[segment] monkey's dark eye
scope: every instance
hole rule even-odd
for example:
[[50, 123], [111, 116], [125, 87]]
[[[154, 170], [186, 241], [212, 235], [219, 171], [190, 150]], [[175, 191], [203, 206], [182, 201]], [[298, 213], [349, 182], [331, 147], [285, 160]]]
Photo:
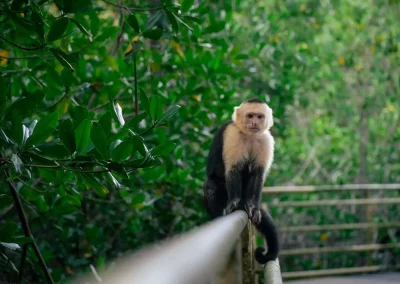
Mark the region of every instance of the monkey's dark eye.
[[249, 118], [253, 118], [253, 114], [248, 114], [247, 117]]
[[258, 115], [258, 119], [263, 119], [265, 117], [262, 115]]

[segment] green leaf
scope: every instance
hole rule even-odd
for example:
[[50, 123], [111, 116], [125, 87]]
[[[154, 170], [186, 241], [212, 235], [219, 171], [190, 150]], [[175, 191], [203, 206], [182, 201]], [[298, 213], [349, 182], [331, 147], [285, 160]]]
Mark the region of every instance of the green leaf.
[[11, 116], [11, 120], [12, 126], [11, 131], [11, 135], [15, 142], [16, 142], [20, 145], [23, 140], [23, 127], [22, 120], [21, 116], [19, 112], [14, 112]]
[[17, 154], [13, 154], [11, 157], [11, 161], [14, 167], [16, 173], [20, 173], [21, 171], [22, 165], [23, 167], [23, 163], [22, 161]]
[[118, 189], [122, 188], [121, 184], [118, 181], [112, 174], [113, 173], [108, 172], [107, 174], [108, 178], [111, 182], [111, 184], [112, 182], [117, 189]]
[[27, 21], [16, 15], [18, 14], [7, 9], [5, 9], [1, 12], [3, 12], [17, 25], [29, 31], [35, 32], [35, 30], [33, 26]]
[[140, 122], [149, 115], [145, 112], [143, 112], [137, 116], [133, 117], [129, 122], [124, 125], [124, 127], [137, 127]]
[[54, 48], [49, 48], [49, 50], [64, 67], [68, 68], [72, 71], [76, 71], [75, 70], [71, 64], [68, 60], [66, 54], [59, 50]]
[[73, 77], [73, 73], [70, 68], [64, 68], [61, 75], [63, 76], [61, 76], [63, 83], [63, 84], [65, 88], [67, 94], [69, 92]]
[[136, 195], [132, 198], [132, 204], [134, 205], [141, 204], [145, 201], [146, 197], [144, 193], [140, 193]]
[[125, 123], [122, 113], [122, 109], [118, 103], [114, 102], [113, 103], [113, 107], [114, 113], [121, 126], [123, 126]]
[[162, 109], [161, 100], [159, 96], [153, 96], [150, 103], [150, 114], [153, 120], [154, 121], [156, 122], [161, 118], [162, 114]]
[[24, 125], [22, 125], [23, 131], [23, 136], [21, 144], [22, 149], [25, 145], [27, 140], [31, 134], [30, 130]]
[[184, 0], [180, 8], [183, 13], [184, 13], [188, 12], [193, 5], [194, 4], [194, 0]]
[[34, 23], [33, 27], [34, 27], [36, 32], [40, 37], [42, 40], [44, 37], [44, 23], [42, 18], [40, 14], [37, 12], [33, 10], [32, 9], [32, 14], [31, 16], [32, 20]]
[[150, 102], [148, 97], [144, 90], [141, 87], [139, 90], [139, 94], [140, 104], [143, 110], [149, 115], [151, 115], [150, 106]]
[[0, 242], [0, 246], [1, 244], [2, 246], [7, 248], [11, 250], [19, 250], [20, 248], [20, 246], [18, 244], [14, 243], [10, 243]]
[[48, 142], [42, 144], [38, 146], [38, 148], [43, 156], [59, 159], [61, 159], [70, 156], [70, 154], [62, 144], [59, 144], [59, 139], [55, 139], [55, 140]]
[[107, 188], [103, 185], [95, 178], [93, 174], [87, 173], [81, 173], [79, 174], [87, 188], [88, 189], [95, 189], [95, 192], [101, 196], [104, 196], [109, 192]]
[[[78, 20], [72, 19], [70, 17], [69, 21], [70, 19], [78, 28], [82, 33], [86, 34], [90, 42], [92, 42], [92, 36], [90, 32], [81, 24], [77, 21]], [[65, 1], [68, 2], [72, 2], [70, 1]]]
[[63, 144], [65, 147], [71, 154], [75, 152], [76, 148], [75, 139], [75, 134], [72, 121], [69, 119], [60, 122], [60, 129], [59, 133], [60, 139]]
[[173, 16], [174, 16], [176, 20], [182, 24], [187, 28], [192, 31], [193, 30], [189, 25], [176, 15], [175, 14], [171, 12]]
[[56, 20], [51, 26], [47, 36], [47, 42], [51, 42], [56, 40], [63, 36], [63, 35], [67, 28], [69, 20], [67, 17], [63, 17]]
[[129, 16], [127, 20], [128, 23], [133, 29], [135, 31], [138, 33], [140, 33], [140, 30], [138, 21], [135, 15], [133, 14], [129, 15]]
[[35, 127], [31, 136], [27, 139], [26, 143], [26, 147], [33, 145], [36, 145], [46, 140], [53, 132], [57, 124], [58, 118], [58, 114], [57, 112], [53, 112], [40, 120]]
[[103, 129], [104, 132], [107, 138], [110, 136], [112, 129], [112, 119], [111, 114], [108, 110], [107, 112], [105, 112], [101, 118], [100, 117], [99, 123]]
[[167, 120], [176, 114], [177, 114], [180, 109], [180, 107], [179, 105], [176, 105], [169, 107], [164, 113], [160, 119], [159, 122], [160, 123]]
[[159, 40], [162, 36], [163, 34], [163, 30], [156, 28], [158, 29], [149, 30], [145, 30], [143, 33], [143, 37], [155, 40]]
[[7, 144], [12, 143], [3, 130], [3, 129], [0, 128], [0, 139], [2, 140]]
[[85, 119], [89, 119], [89, 116], [88, 109], [84, 107], [80, 106], [76, 106], [68, 109], [71, 116], [73, 119], [73, 121], [75, 128]]
[[17, 223], [13, 222], [8, 222], [10, 223], [6, 223], [0, 224], [0, 232], [1, 240], [7, 242], [12, 240], [16, 232], [18, 227]]
[[167, 143], [162, 144], [155, 147], [150, 150], [151, 155], [155, 156], [159, 156], [168, 154], [174, 150], [176, 146], [176, 144], [171, 142], [167, 142]]
[[97, 150], [102, 156], [105, 160], [109, 158], [108, 151], [107, 138], [102, 127], [98, 122], [94, 122], [92, 125], [91, 133], [90, 137]]
[[33, 242], [33, 239], [29, 237], [17, 237], [12, 240], [17, 244], [22, 245]]
[[0, 210], [2, 210], [6, 207], [11, 205], [13, 201], [12, 197], [4, 194], [0, 194]]
[[112, 152], [112, 160], [118, 162], [122, 162], [128, 158], [131, 154], [133, 149], [133, 144], [127, 141], [125, 141], [116, 146], [115, 148]]
[[146, 24], [145, 27], [146, 30], [150, 30], [154, 27], [159, 23], [163, 20], [162, 19], [165, 15], [165, 13], [163, 9], [160, 9], [150, 15]]
[[34, 112], [38, 110], [41, 105], [43, 105], [44, 93], [42, 92], [35, 92], [35, 93], [27, 95], [27, 96], [20, 97], [10, 105], [7, 109], [6, 115], [6, 119], [11, 117], [11, 114], [17, 111], [20, 113], [22, 118], [28, 117], [29, 116]]
[[84, 119], [75, 130], [75, 134], [76, 150], [79, 154], [80, 153], [88, 146], [90, 139], [90, 135], [91, 125], [89, 120], [88, 119]]
[[179, 29], [178, 23], [174, 15], [169, 11], [165, 12], [167, 13], [168, 18], [173, 30], [177, 33], [178, 33]]

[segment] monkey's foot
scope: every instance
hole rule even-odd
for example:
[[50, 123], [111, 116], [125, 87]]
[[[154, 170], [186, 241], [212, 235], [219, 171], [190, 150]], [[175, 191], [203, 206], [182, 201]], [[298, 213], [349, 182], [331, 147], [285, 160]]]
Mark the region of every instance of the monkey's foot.
[[240, 199], [236, 198], [229, 202], [229, 203], [226, 208], [226, 213], [229, 214], [233, 212], [238, 209], [238, 204], [239, 206]]
[[261, 213], [260, 209], [254, 206], [255, 205], [250, 205], [246, 204], [245, 206], [245, 210], [247, 213], [252, 223], [257, 225], [258, 224], [261, 222]]

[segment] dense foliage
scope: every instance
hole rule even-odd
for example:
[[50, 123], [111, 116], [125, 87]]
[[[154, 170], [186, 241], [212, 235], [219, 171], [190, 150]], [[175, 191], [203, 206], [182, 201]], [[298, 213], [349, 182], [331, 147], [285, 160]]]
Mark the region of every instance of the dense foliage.
[[[257, 96], [267, 101], [274, 111], [276, 146], [275, 162], [266, 184], [321, 184], [363, 182], [384, 183], [399, 182], [400, 98], [399, 5], [397, 1], [238, 0], [226, 1], [155, 1], [149, 1], [85, 0], [8, 0], [0, 2], [0, 243], [0, 277], [15, 278], [26, 249], [25, 278], [37, 283], [46, 279], [32, 241], [32, 234], [55, 282], [88, 270], [90, 265], [101, 271], [104, 263], [127, 251], [191, 228], [206, 220], [202, 205], [202, 184], [206, 154], [217, 126], [230, 118], [231, 110], [245, 98]], [[22, 225], [17, 196], [26, 214], [31, 233]]]

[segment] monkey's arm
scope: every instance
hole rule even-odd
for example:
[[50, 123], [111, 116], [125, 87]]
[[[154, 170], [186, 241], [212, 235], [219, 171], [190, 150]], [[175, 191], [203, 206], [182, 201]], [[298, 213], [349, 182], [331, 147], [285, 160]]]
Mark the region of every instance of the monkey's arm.
[[262, 188], [264, 180], [264, 169], [261, 167], [256, 167], [249, 175], [249, 179], [246, 187], [244, 205], [245, 209], [253, 223], [258, 224], [261, 220], [260, 204], [261, 194]]
[[226, 176], [226, 187], [228, 198], [227, 213], [230, 213], [234, 211], [238, 206], [241, 198], [242, 188], [242, 180], [241, 173], [239, 165], [236, 165], [229, 169]]

